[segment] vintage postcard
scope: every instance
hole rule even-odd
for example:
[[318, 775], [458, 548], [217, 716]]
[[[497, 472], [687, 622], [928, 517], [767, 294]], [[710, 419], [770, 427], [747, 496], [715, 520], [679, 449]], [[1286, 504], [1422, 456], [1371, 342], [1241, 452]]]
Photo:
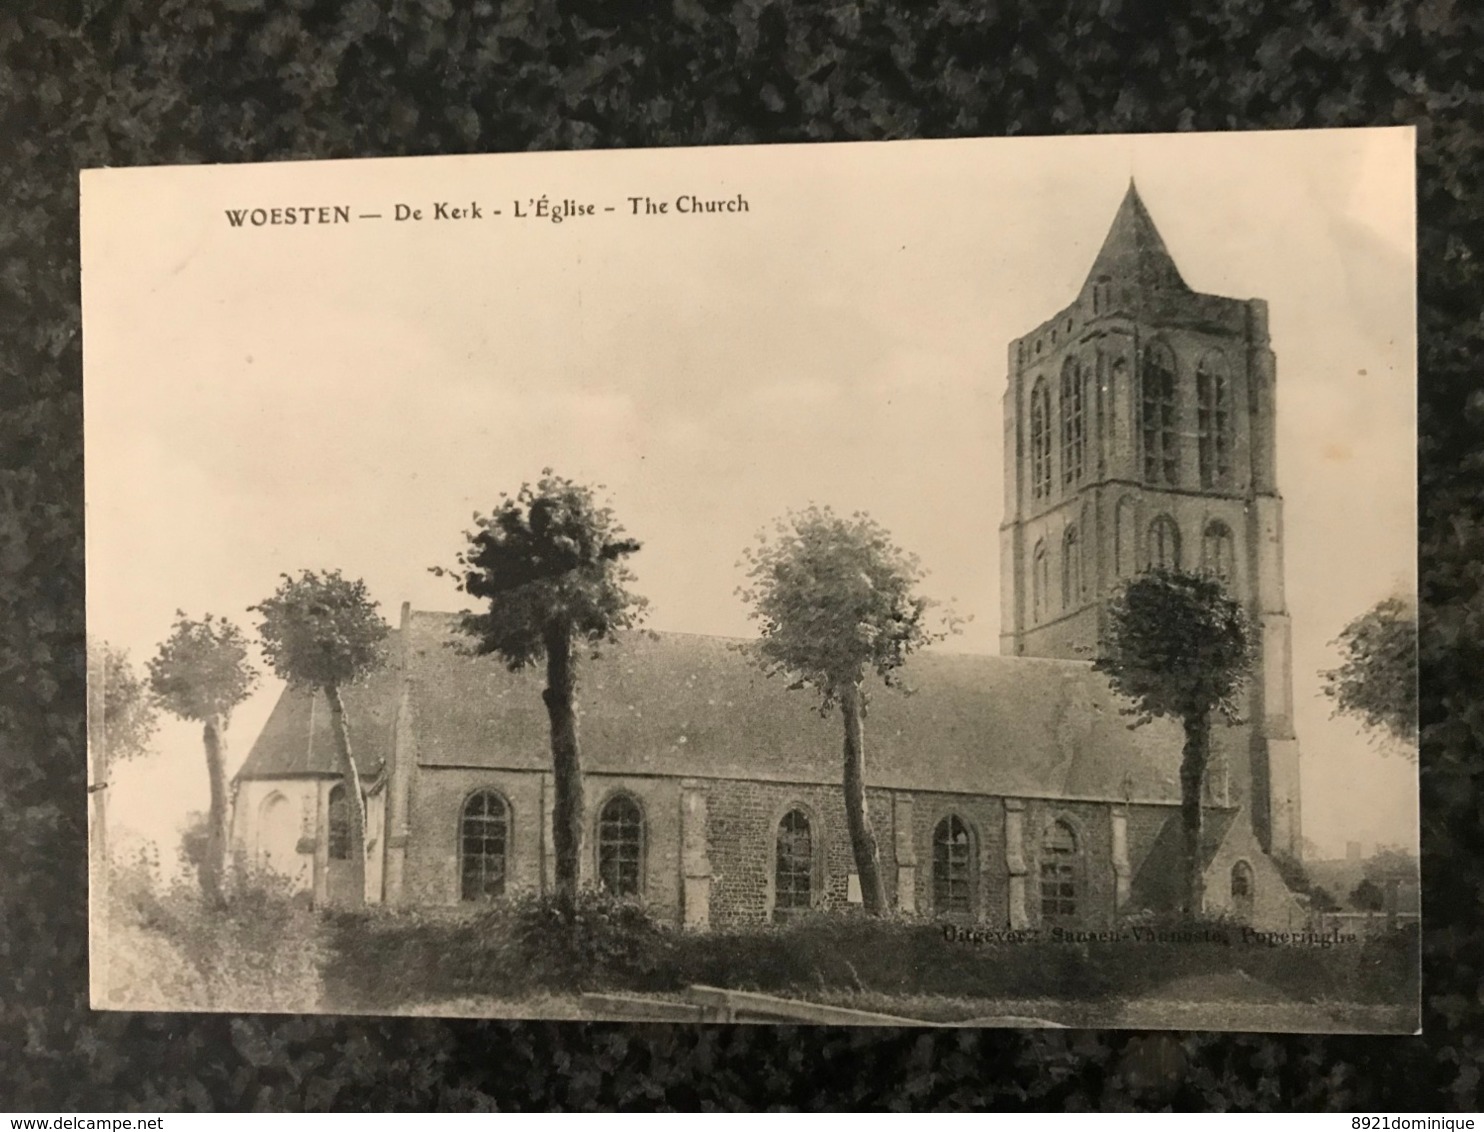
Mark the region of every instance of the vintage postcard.
[[522, 154], [85, 171], [82, 182], [90, 696], [93, 1005], [98, 1008], [871, 1024], [1414, 1032], [1419, 1021], [1415, 636], [1415, 142], [1410, 128]]

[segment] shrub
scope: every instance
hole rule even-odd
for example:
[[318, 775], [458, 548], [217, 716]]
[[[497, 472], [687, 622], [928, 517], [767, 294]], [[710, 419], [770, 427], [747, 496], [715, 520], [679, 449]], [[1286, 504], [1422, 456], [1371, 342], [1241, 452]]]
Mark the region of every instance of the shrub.
[[140, 858], [114, 865], [110, 884], [112, 955], [102, 959], [126, 974], [112, 1005], [157, 1009], [195, 1009], [261, 1011], [300, 1011], [318, 1009], [321, 997], [320, 969], [324, 954], [317, 920], [285, 879], [272, 872], [242, 868], [232, 870], [224, 887], [225, 905], [210, 903], [202, 894], [196, 878], [189, 873], [163, 878], [157, 860], [147, 850]]
[[470, 996], [523, 997], [539, 991], [576, 992], [590, 990], [653, 989], [665, 984], [675, 937], [640, 903], [584, 888], [569, 909], [549, 895], [524, 894], [478, 908], [412, 909], [369, 908], [335, 914], [330, 933], [332, 960], [326, 972], [326, 1000], [339, 1008], [361, 1010], [390, 1009], [404, 1004]]
[[476, 911], [367, 909], [336, 917], [335, 956], [326, 977], [328, 1003], [341, 1009], [382, 1010], [476, 996], [512, 999], [595, 990], [673, 993], [695, 984], [805, 996], [822, 991], [852, 991], [1009, 1000], [1049, 999], [1087, 1003], [1140, 997], [1179, 979], [1244, 972], [1253, 981], [1252, 994], [1271, 987], [1296, 1000], [1402, 1003], [1415, 1000], [1416, 937], [1324, 945], [1268, 945], [1243, 938], [1241, 926], [1222, 920], [1192, 922], [1153, 916], [1125, 925], [1123, 940], [1041, 932], [1035, 941], [984, 925], [960, 927], [916, 919], [883, 919], [831, 913], [808, 914], [781, 924], [761, 924], [697, 933], [673, 931], [657, 924], [642, 906], [587, 892], [570, 912], [545, 897], [521, 897]]
[[672, 934], [658, 924], [646, 906], [633, 900], [619, 899], [603, 891], [580, 889], [575, 901], [567, 904], [549, 895], [520, 897], [512, 906], [509, 919], [513, 951], [532, 986], [548, 989], [584, 990], [638, 986], [651, 983], [670, 958]]

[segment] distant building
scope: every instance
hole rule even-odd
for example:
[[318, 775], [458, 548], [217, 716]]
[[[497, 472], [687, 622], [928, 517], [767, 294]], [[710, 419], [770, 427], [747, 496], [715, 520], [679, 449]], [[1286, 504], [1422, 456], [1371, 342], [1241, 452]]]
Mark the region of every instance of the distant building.
[[[1012, 345], [1005, 417], [1007, 469], [1002, 657], [923, 653], [907, 669], [914, 694], [878, 693], [867, 726], [868, 801], [893, 906], [942, 918], [1011, 927], [1108, 925], [1124, 914], [1176, 908], [1180, 896], [1179, 729], [1167, 720], [1132, 730], [1089, 659], [1116, 583], [1150, 563], [1205, 563], [1246, 600], [1264, 642], [1248, 725], [1217, 728], [1202, 850], [1209, 913], [1267, 926], [1295, 926], [1304, 916], [1267, 854], [1298, 851], [1299, 804], [1281, 562], [1281, 506], [1273, 479], [1273, 368], [1263, 303], [1198, 295], [1186, 287], [1132, 186], [1076, 303]], [[676, 922], [695, 927], [759, 921], [860, 900], [842, 803], [840, 721], [812, 711], [810, 698], [764, 678], [728, 640], [693, 635], [632, 633], [583, 669], [580, 719], [587, 810], [582, 864], [585, 881], [640, 898]], [[403, 608], [389, 667], [345, 695], [368, 802], [366, 900], [397, 905], [474, 903], [552, 884], [551, 764], [540, 677], [456, 652], [457, 616]], [[233, 840], [240, 855], [293, 877], [320, 903], [351, 901], [344, 801], [325, 705], [309, 694], [286, 690], [237, 777]]]

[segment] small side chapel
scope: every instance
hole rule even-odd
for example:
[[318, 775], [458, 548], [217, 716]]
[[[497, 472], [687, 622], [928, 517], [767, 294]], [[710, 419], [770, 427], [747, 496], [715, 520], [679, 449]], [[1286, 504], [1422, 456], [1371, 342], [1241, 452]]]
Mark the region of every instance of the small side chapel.
[[[1265, 928], [1300, 928], [1307, 917], [1272, 861], [1300, 848], [1297, 744], [1293, 732], [1288, 616], [1283, 599], [1281, 499], [1275, 482], [1274, 367], [1264, 302], [1200, 294], [1188, 288], [1132, 183], [1077, 299], [1011, 346], [1006, 394], [1001, 657], [925, 652], [911, 661], [912, 695], [877, 695], [867, 733], [868, 801], [892, 905], [905, 912], [990, 927], [1091, 929], [1178, 906], [1181, 873], [1179, 727], [1164, 720], [1130, 731], [1108, 684], [1089, 664], [1115, 586], [1149, 564], [1197, 564], [1218, 574], [1245, 603], [1262, 642], [1243, 725], [1217, 727], [1205, 800], [1206, 912]], [[631, 633], [585, 669], [580, 714], [587, 806], [583, 880], [647, 903], [660, 915], [691, 928], [778, 919], [860, 902], [840, 788], [840, 723], [756, 671], [726, 639], [679, 633]], [[365, 892], [351, 892], [346, 804], [325, 705], [308, 693], [285, 690], [235, 780], [233, 839], [238, 858], [289, 876], [314, 903], [470, 906], [553, 883], [551, 762], [540, 676], [456, 653], [457, 615], [403, 607], [387, 667], [345, 695], [368, 811]]]

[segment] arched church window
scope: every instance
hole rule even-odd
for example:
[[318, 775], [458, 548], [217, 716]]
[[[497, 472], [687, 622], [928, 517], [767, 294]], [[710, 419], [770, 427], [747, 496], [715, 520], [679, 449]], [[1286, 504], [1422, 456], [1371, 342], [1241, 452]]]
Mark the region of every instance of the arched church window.
[[1141, 374], [1140, 419], [1145, 482], [1160, 484], [1176, 484], [1178, 480], [1178, 438], [1176, 429], [1177, 387], [1174, 356], [1167, 345], [1156, 341], [1145, 350]]
[[965, 823], [955, 814], [941, 820], [935, 828], [933, 838], [933, 908], [939, 914], [969, 915], [972, 911], [972, 887], [973, 857], [971, 836]]
[[1230, 384], [1225, 362], [1219, 353], [1212, 352], [1202, 358], [1197, 370], [1197, 421], [1200, 479], [1202, 488], [1221, 487], [1229, 480], [1231, 467], [1231, 437]]
[[1083, 479], [1085, 468], [1086, 439], [1084, 405], [1084, 381], [1080, 363], [1074, 358], [1067, 358], [1062, 370], [1060, 407], [1063, 485], [1074, 485]]
[[497, 899], [504, 895], [507, 869], [507, 851], [509, 835], [509, 811], [504, 799], [494, 792], [486, 790], [474, 794], [464, 804], [460, 824], [460, 853], [461, 899], [465, 901], [485, 901]]
[[333, 860], [347, 860], [350, 856], [350, 824], [346, 789], [343, 784], [335, 784], [330, 791], [328, 801], [328, 857]]
[[626, 794], [616, 794], [605, 803], [600, 812], [598, 826], [598, 870], [600, 885], [611, 894], [618, 896], [638, 895], [641, 891], [644, 823], [638, 802]]
[[1033, 496], [1038, 499], [1050, 496], [1052, 448], [1049, 391], [1046, 381], [1043, 377], [1036, 382], [1031, 395], [1031, 463]]
[[813, 837], [808, 815], [799, 808], [786, 813], [779, 823], [776, 845], [774, 909], [776, 914], [783, 915], [808, 909], [811, 905], [813, 896]]
[[1046, 612], [1049, 595], [1049, 566], [1048, 557], [1044, 541], [1038, 541], [1033, 552], [1032, 567], [1032, 590], [1033, 620], [1040, 621]]
[[1229, 586], [1234, 577], [1234, 550], [1233, 537], [1229, 527], [1219, 520], [1213, 520], [1205, 526], [1202, 541], [1202, 570]]
[[1179, 528], [1173, 519], [1167, 515], [1160, 515], [1151, 523], [1146, 542], [1146, 569], [1180, 569], [1181, 553]]
[[1043, 920], [1058, 920], [1077, 916], [1077, 868], [1078, 846], [1075, 834], [1065, 822], [1058, 820], [1048, 824], [1043, 835], [1040, 864], [1041, 910]]
[[1251, 866], [1245, 861], [1238, 861], [1233, 867], [1231, 873], [1231, 901], [1233, 913], [1239, 922], [1250, 922], [1252, 916], [1254, 899], [1254, 878]]
[[1083, 588], [1082, 573], [1082, 553], [1077, 526], [1068, 526], [1063, 539], [1062, 588], [1062, 603], [1064, 609], [1071, 609], [1079, 603]]

